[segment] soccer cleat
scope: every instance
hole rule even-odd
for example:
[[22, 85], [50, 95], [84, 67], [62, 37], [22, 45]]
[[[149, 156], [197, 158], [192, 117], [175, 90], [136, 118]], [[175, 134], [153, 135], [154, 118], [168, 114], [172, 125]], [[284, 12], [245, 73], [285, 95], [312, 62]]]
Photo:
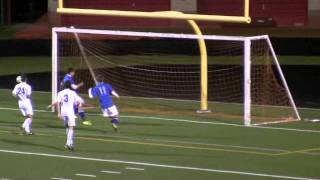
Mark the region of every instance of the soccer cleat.
[[26, 135], [34, 135], [34, 133], [32, 132], [25, 132]]
[[91, 121], [85, 120], [87, 121], [83, 121], [82, 124], [84, 125], [91, 126], [92, 125]]
[[71, 145], [65, 145], [65, 149], [72, 151], [74, 151], [74, 147]]
[[112, 127], [115, 132], [118, 132], [118, 127], [115, 123], [111, 123]]

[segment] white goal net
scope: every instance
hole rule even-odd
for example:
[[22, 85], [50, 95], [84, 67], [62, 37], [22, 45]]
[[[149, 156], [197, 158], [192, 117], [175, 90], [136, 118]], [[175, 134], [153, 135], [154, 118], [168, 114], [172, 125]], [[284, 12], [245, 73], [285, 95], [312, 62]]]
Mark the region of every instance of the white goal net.
[[[78, 69], [75, 78], [77, 82], [85, 82], [85, 86], [79, 92], [86, 93], [87, 89], [95, 84], [94, 80], [96, 75], [102, 75], [105, 81], [111, 84], [122, 97], [117, 103], [121, 112], [125, 114], [133, 114], [185, 118], [201, 118], [205, 120], [252, 125], [300, 120], [299, 114], [268, 36], [246, 37], [218, 36], [201, 36], [186, 34], [157, 33], [101, 30], [66, 28], [53, 28], [52, 87], [53, 99], [59, 90], [59, 85], [67, 68], [72, 67]], [[208, 90], [208, 107], [213, 112], [200, 114], [196, 113], [200, 105], [201, 81], [201, 65], [198, 43], [198, 38], [204, 38], [207, 44], [208, 62], [208, 76], [207, 80]]]

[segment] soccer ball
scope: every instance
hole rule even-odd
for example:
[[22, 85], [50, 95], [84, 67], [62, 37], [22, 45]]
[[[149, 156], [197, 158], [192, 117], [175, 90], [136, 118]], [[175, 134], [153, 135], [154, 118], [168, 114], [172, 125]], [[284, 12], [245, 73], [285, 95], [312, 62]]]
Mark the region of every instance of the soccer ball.
[[22, 81], [22, 77], [21, 76], [17, 76], [16, 78], [16, 82], [19, 83], [23, 82]]

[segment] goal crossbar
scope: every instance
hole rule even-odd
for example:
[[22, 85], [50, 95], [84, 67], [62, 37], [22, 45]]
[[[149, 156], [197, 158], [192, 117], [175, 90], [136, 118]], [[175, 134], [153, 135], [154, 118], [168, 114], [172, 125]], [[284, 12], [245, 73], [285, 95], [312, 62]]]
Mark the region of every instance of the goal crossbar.
[[162, 38], [183, 39], [197, 39], [202, 38], [206, 40], [212, 40], [231, 41], [243, 41], [247, 39], [251, 40], [266, 39], [270, 36], [267, 35], [253, 36], [250, 37], [238, 36], [208, 35], [202, 35], [186, 34], [166, 33], [146, 32], [124, 31], [108, 30], [86, 29], [80, 29], [65, 27], [55, 27], [54, 29], [53, 27], [53, 32], [57, 33], [58, 32], [78, 33], [85, 34], [96, 34], [105, 35], [126, 36], [134, 36], [145, 37]]

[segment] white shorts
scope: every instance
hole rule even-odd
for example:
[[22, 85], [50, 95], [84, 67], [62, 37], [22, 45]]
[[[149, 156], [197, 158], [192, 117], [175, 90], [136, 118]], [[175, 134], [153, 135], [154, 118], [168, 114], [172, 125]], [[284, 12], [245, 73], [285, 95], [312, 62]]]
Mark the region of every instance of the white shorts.
[[115, 105], [108, 108], [104, 109], [102, 109], [103, 115], [105, 117], [117, 117], [119, 114], [117, 107]]
[[72, 115], [70, 116], [63, 116], [64, 123], [65, 127], [75, 127], [76, 125], [76, 118], [73, 114], [73, 117]]
[[23, 116], [32, 115], [33, 115], [33, 108], [31, 102], [32, 101], [19, 101], [19, 108]]

